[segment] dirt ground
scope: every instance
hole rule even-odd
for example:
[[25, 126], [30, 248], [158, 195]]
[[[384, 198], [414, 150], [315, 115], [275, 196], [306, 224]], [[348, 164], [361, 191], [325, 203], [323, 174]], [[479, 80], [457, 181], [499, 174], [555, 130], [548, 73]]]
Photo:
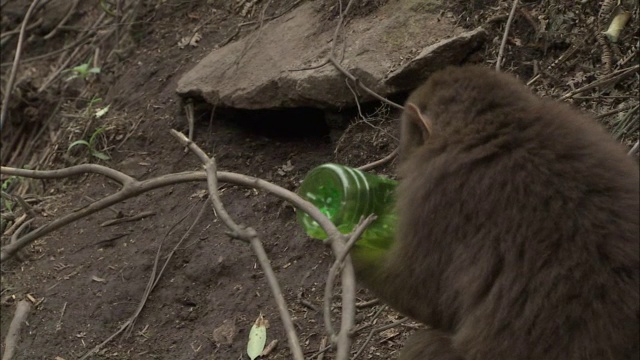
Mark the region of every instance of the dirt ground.
[[[206, 201], [205, 182], [165, 187], [130, 199], [57, 230], [22, 250], [19, 257], [2, 263], [0, 300], [2, 340], [6, 335], [17, 301], [29, 297], [34, 303], [14, 359], [76, 359], [114, 333], [135, 311], [147, 285], [159, 247], [161, 264], [186, 233], [128, 336], [117, 336], [91, 358], [111, 359], [245, 359], [249, 329], [260, 313], [270, 322], [267, 341], [280, 341], [266, 359], [290, 359], [287, 341], [270, 289], [249, 245], [230, 239]], [[113, 37], [95, 44], [87, 55], [100, 59], [101, 74], [68, 81], [59, 76], [41, 91], [49, 74], [66, 58], [55, 56], [23, 64], [9, 111], [14, 122], [4, 125], [2, 136], [2, 166], [50, 169], [88, 162], [103, 164], [140, 179], [202, 168], [198, 160], [169, 134], [169, 128], [188, 133], [182, 100], [175, 95], [176, 80], [214, 47], [247, 34], [252, 28], [237, 25], [254, 19], [267, 3], [266, 16], [287, 11], [294, 1], [260, 1], [245, 17], [235, 1], [137, 1], [137, 13], [122, 23], [119, 43]], [[294, 191], [308, 170], [328, 161], [357, 166], [382, 158], [396, 148], [396, 112], [372, 103], [363, 107], [368, 121], [358, 120], [355, 108], [344, 111], [354, 119], [347, 129], [331, 128], [311, 112], [252, 113], [228, 111], [197, 103], [194, 141], [217, 160], [219, 169], [259, 177]], [[632, 8], [632, 17], [613, 52], [612, 68], [607, 71], [595, 34], [602, 4], [590, 0], [571, 7], [560, 1], [522, 1], [506, 47], [504, 70], [519, 74], [525, 81], [534, 78], [538, 68], [543, 75], [531, 86], [542, 95], [559, 97], [610, 73], [638, 63], [638, 8]], [[307, 238], [296, 223], [293, 208], [269, 194], [223, 183], [220, 197], [236, 221], [254, 227], [260, 235], [287, 300], [305, 355], [310, 358], [323, 346], [322, 296], [332, 253], [319, 241]], [[37, 211], [33, 229], [118, 190], [117, 184], [97, 174], [61, 180], [10, 180], [3, 175], [3, 190], [24, 197]], [[622, 141], [631, 146], [638, 137], [638, 70], [604, 88], [588, 89], [572, 97], [571, 102], [596, 115]], [[485, 25], [492, 39], [471, 61], [489, 64], [495, 61], [511, 1], [452, 1], [444, 11], [456, 15], [462, 28]], [[371, 329], [402, 318], [379, 304], [366, 303], [374, 297], [361, 288], [353, 353], [364, 343]], [[359, 359], [392, 359], [416, 325], [407, 323], [373, 335]], [[53, 52], [78, 34], [62, 30], [49, 41], [36, 29], [25, 44], [22, 60]], [[80, 28], [99, 20], [104, 11], [91, 2], [81, 2], [68, 24]], [[102, 161], [80, 145], [66, 151], [74, 140], [89, 138], [99, 127], [105, 130], [96, 137], [95, 149], [111, 157]], [[17, 35], [2, 44], [2, 64], [13, 62]], [[354, 10], [354, 16], [367, 16], [385, 1], [362, 1]], [[2, 32], [18, 28], [22, 17], [3, 10]], [[197, 47], [179, 48], [178, 41], [196, 30], [203, 36]], [[144, 219], [103, 227], [106, 220], [150, 212]], [[327, 0], [318, 2], [318, 11], [326, 11], [328, 26], [337, 22], [335, 10]], [[372, 171], [394, 177], [395, 161]], [[110, 107], [105, 117], [86, 116], [107, 103]], [[340, 298], [336, 292], [333, 320], [339, 321]], [[554, 23], [555, 31], [540, 31], [543, 21]], [[10, 66], [2, 66], [3, 90]], [[203, 218], [193, 224], [204, 205]], [[105, 55], [115, 47], [118, 51], [105, 59]], [[324, 359], [335, 357], [329, 350]], [[3, 245], [11, 240], [3, 234]]]

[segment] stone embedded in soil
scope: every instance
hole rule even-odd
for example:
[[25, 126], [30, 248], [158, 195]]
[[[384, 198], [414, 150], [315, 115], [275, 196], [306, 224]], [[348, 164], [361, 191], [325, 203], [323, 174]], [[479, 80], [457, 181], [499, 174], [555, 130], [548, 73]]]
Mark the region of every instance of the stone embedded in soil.
[[[300, 70], [324, 63], [330, 49], [337, 18], [330, 24], [323, 24], [323, 14], [318, 11], [313, 2], [308, 2], [257, 30], [238, 41], [213, 51], [178, 81], [177, 93], [183, 96], [196, 96], [218, 106], [246, 109], [259, 109], [301, 107], [336, 109], [355, 105], [354, 95], [345, 83], [345, 77], [331, 63], [316, 69]], [[433, 71], [450, 64], [458, 64], [481, 45], [486, 34], [481, 28], [468, 32], [456, 26], [453, 18], [438, 16], [443, 3], [433, 0], [427, 10], [419, 1], [403, 0], [388, 3], [367, 16], [350, 19], [342, 32], [346, 40], [342, 65], [367, 86], [383, 96], [410, 90], [416, 86]], [[361, 101], [371, 100], [371, 97], [359, 91]], [[336, 48], [338, 57], [342, 51], [342, 42]]]

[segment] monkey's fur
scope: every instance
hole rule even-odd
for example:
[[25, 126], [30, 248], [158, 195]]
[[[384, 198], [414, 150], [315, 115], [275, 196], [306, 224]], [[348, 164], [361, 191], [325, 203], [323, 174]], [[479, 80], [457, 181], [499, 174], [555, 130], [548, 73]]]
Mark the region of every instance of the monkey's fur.
[[399, 359], [517, 360], [638, 359], [640, 355], [640, 289], [639, 167], [596, 121], [561, 103], [536, 97], [516, 78], [476, 66], [451, 67], [436, 73], [407, 99], [401, 122], [400, 175], [397, 204], [399, 218], [396, 239], [390, 251], [372, 257], [356, 246], [351, 252], [359, 280], [395, 309], [429, 326], [429, 330], [418, 332], [404, 347]]

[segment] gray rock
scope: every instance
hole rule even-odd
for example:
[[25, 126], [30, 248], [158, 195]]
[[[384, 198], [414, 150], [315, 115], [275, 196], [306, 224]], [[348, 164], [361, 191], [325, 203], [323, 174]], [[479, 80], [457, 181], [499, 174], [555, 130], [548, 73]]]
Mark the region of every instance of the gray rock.
[[[198, 96], [208, 102], [219, 106], [246, 109], [257, 109], [299, 107], [314, 107], [328, 109], [355, 106], [354, 94], [346, 84], [345, 77], [331, 64], [312, 69], [306, 69], [324, 63], [330, 49], [335, 26], [323, 25], [322, 14], [318, 13], [313, 2], [307, 2], [285, 15], [267, 24], [261, 29], [236, 42], [213, 51], [178, 81], [177, 92], [182, 96]], [[432, 71], [450, 64], [459, 63], [479, 46], [485, 38], [485, 32], [480, 29], [468, 32], [456, 26], [452, 17], [438, 17], [443, 0], [418, 1], [414, 0], [392, 1], [365, 17], [350, 19], [343, 31], [346, 42], [343, 57], [339, 57], [343, 47], [341, 42], [336, 48], [341, 64], [368, 87], [384, 96], [413, 88]], [[372, 100], [369, 96], [351, 84], [359, 96], [359, 101]]]

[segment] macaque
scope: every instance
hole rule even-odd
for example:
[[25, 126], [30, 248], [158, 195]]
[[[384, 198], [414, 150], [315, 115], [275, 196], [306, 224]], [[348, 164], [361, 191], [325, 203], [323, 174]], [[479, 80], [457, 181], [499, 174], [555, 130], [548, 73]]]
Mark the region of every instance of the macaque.
[[477, 66], [450, 67], [435, 73], [407, 99], [402, 116], [397, 210], [399, 219], [394, 243], [389, 251], [372, 256], [356, 246], [351, 251], [358, 280], [397, 311], [427, 325], [428, 329], [415, 333], [400, 353], [401, 360], [575, 360], [636, 360], [640, 358], [640, 182], [638, 165], [598, 122], [565, 104], [538, 97], [514, 77]]

